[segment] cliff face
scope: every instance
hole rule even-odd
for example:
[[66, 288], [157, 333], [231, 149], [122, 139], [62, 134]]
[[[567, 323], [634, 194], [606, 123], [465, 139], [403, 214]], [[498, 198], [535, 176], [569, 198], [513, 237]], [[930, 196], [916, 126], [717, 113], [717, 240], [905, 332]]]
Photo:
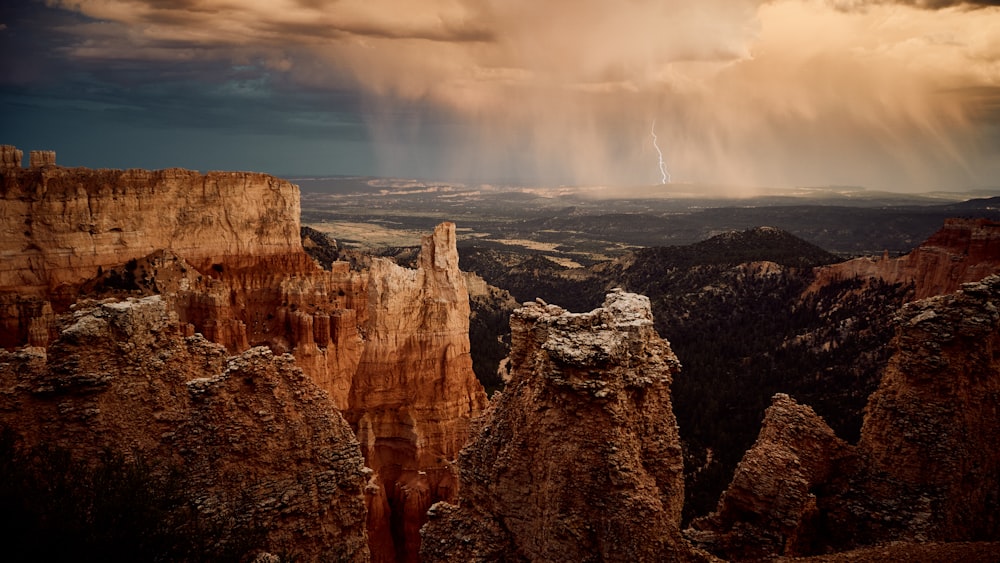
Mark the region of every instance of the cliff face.
[[[187, 337], [163, 299], [156, 296], [135, 300], [84, 305], [59, 319], [59, 337], [48, 349], [26, 348], [14, 353], [0, 352], [0, 422], [18, 432], [29, 444], [46, 443], [69, 451], [75, 459], [96, 460], [104, 450], [162, 460], [181, 473], [188, 501], [207, 521], [245, 520], [255, 522], [267, 530], [266, 539], [254, 549], [277, 551], [290, 547], [306, 560], [369, 561], [362, 490], [367, 479], [359, 446], [346, 421], [329, 406], [329, 397], [295, 366], [291, 356], [275, 356], [265, 348], [254, 348], [228, 359], [225, 350], [197, 335]], [[221, 544], [232, 539], [220, 536]]]
[[859, 444], [851, 447], [838, 440], [813, 412], [779, 395], [767, 415], [758, 442], [745, 456], [715, 513], [695, 522], [689, 536], [718, 554], [732, 558], [816, 553], [894, 541], [997, 541], [1000, 537], [1000, 520], [994, 507], [1000, 495], [1000, 416], [996, 407], [1000, 402], [1000, 276], [993, 275], [975, 283], [964, 284], [958, 292], [910, 303], [898, 315], [892, 355], [879, 388], [869, 400]]
[[30, 169], [6, 168], [0, 178], [0, 286], [24, 294], [39, 293], [66, 283], [76, 284], [94, 276], [98, 268], [118, 265], [160, 249], [171, 249], [200, 270], [233, 257], [266, 256], [302, 251], [299, 236], [299, 193], [291, 183], [263, 174], [239, 172], [210, 172], [206, 174], [180, 169], [157, 170], [97, 170], [48, 166]]
[[832, 280], [856, 277], [874, 277], [893, 283], [915, 283], [915, 299], [954, 292], [964, 283], [979, 281], [989, 275], [1000, 272], [1000, 224], [984, 219], [964, 219], [954, 218], [945, 220], [944, 227], [907, 255], [893, 259], [885, 255], [880, 258], [860, 258], [816, 269], [817, 278], [812, 288], [827, 284]]
[[959, 292], [912, 303], [903, 308], [898, 317], [899, 330], [893, 345], [894, 352], [880, 386], [869, 401], [858, 449], [884, 479], [865, 483], [871, 494], [893, 500], [898, 509], [898, 530], [891, 530], [892, 535], [933, 540], [1000, 540], [1000, 514], [995, 510], [1000, 493], [1000, 376], [1000, 276], [991, 276], [978, 283], [964, 284]]
[[381, 258], [360, 263], [334, 262], [324, 271], [304, 252], [300, 237], [298, 187], [264, 174], [214, 172], [68, 169], [42, 162], [38, 168], [22, 169], [14, 165], [16, 148], [0, 154], [11, 166], [0, 166], [0, 233], [0, 346], [12, 348], [26, 344], [45, 347], [61, 336], [55, 319], [79, 298], [94, 295], [116, 297], [159, 295], [176, 318], [181, 335], [201, 335], [233, 355], [261, 345], [278, 354], [290, 352], [299, 368], [329, 394], [330, 408], [343, 411], [362, 443], [365, 460], [375, 471], [366, 490], [376, 560], [415, 559], [426, 507], [437, 500], [453, 498], [455, 481], [447, 467], [467, 438], [469, 421], [483, 409], [487, 399], [472, 370], [468, 334], [469, 300], [455, 249], [455, 225], [446, 222], [425, 238], [417, 269], [405, 269]]
[[369, 466], [377, 472], [369, 510], [394, 512], [388, 531], [394, 543], [374, 556], [416, 561], [420, 544], [419, 529], [426, 520], [426, 511], [435, 501], [452, 499], [457, 485], [449, 466], [469, 436], [468, 423], [485, 408], [487, 401], [483, 388], [474, 377], [469, 349], [469, 299], [464, 277], [458, 267], [454, 223], [443, 223], [431, 235], [423, 237], [417, 270], [405, 269], [383, 258], [373, 261], [368, 278], [367, 322], [363, 325], [364, 348], [351, 388], [345, 415], [357, 432]]
[[457, 504], [439, 503], [432, 507], [429, 523], [424, 527], [421, 554], [424, 561], [645, 561], [684, 560], [692, 556], [678, 529], [683, 498], [682, 454], [670, 400], [671, 377], [680, 367], [668, 344], [654, 332], [648, 298], [616, 291], [608, 296], [603, 307], [584, 314], [570, 314], [557, 306], [529, 303], [512, 315], [512, 376], [504, 392], [495, 397], [474, 436], [459, 458], [460, 489]]

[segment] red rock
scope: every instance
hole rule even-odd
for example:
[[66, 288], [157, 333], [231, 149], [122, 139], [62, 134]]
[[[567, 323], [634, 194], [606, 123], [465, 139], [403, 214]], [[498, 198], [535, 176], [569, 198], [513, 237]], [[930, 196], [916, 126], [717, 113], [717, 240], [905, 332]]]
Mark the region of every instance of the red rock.
[[815, 281], [809, 289], [813, 290], [834, 280], [856, 277], [876, 277], [891, 283], [915, 283], [915, 299], [954, 292], [964, 283], [978, 281], [989, 275], [1000, 272], [1000, 224], [986, 219], [969, 219], [954, 218], [945, 220], [944, 227], [907, 255], [893, 259], [886, 254], [879, 258], [859, 258], [841, 263], [817, 268]]

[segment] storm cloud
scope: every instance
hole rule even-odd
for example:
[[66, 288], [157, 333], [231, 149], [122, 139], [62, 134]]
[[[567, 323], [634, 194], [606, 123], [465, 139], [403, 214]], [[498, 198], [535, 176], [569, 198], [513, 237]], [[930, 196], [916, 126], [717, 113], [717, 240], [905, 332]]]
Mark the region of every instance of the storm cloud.
[[[124, 123], [235, 131], [330, 147], [326, 171], [336, 174], [339, 161], [351, 163], [347, 172], [596, 184], [654, 184], [660, 177], [649, 130], [653, 120], [674, 179], [738, 186], [852, 184], [903, 191], [989, 186], [1000, 173], [998, 106], [1000, 93], [1000, 11], [995, 2], [810, 0], [601, 1], [455, 0], [288, 0], [233, 3], [221, 0], [49, 0], [44, 4], [18, 2], [21, 8], [4, 13], [0, 40], [11, 47], [1, 58], [3, 95], [26, 105], [100, 105], [108, 119]], [[352, 157], [338, 158], [337, 145]]]

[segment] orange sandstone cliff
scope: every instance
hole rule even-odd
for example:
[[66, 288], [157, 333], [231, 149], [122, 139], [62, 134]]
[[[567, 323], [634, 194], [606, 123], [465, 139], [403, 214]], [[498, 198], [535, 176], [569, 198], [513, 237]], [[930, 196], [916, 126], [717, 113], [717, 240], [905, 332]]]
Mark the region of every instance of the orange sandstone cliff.
[[878, 278], [890, 283], [914, 283], [916, 299], [954, 292], [964, 283], [977, 281], [989, 275], [1000, 272], [1000, 224], [986, 219], [972, 219], [952, 218], [946, 220], [942, 228], [909, 254], [896, 258], [891, 258], [886, 254], [879, 258], [863, 257], [816, 269], [817, 278], [812, 289], [829, 283], [831, 280], [857, 277]]
[[695, 559], [679, 530], [683, 493], [682, 453], [670, 399], [670, 383], [680, 366], [669, 345], [654, 331], [648, 298], [618, 291], [609, 294], [602, 308], [576, 315], [552, 305], [528, 303], [512, 315], [512, 376], [505, 390], [495, 398], [471, 441], [459, 457], [460, 488], [457, 502], [434, 504], [428, 524], [423, 529], [422, 559], [428, 561], [672, 561]]
[[456, 486], [448, 466], [468, 437], [468, 422], [486, 406], [486, 395], [472, 372], [468, 335], [469, 297], [456, 257], [454, 224], [444, 223], [424, 239], [417, 269], [404, 269], [385, 259], [373, 259], [362, 268], [336, 261], [325, 271], [304, 252], [300, 236], [298, 187], [265, 174], [234, 172], [199, 173], [185, 170], [95, 170], [54, 166], [54, 155], [46, 155], [28, 169], [20, 169], [14, 147], [0, 147], [0, 329], [0, 347], [13, 348], [27, 344], [43, 348], [60, 337], [58, 319], [77, 299], [95, 292], [114, 297], [158, 295], [177, 318], [179, 331], [186, 336], [199, 334], [234, 355], [259, 345], [279, 354], [290, 351], [297, 366], [328, 394], [331, 409], [342, 411], [360, 440], [366, 463], [375, 470], [366, 489], [373, 558], [377, 561], [415, 560], [426, 509], [435, 501], [453, 498]]

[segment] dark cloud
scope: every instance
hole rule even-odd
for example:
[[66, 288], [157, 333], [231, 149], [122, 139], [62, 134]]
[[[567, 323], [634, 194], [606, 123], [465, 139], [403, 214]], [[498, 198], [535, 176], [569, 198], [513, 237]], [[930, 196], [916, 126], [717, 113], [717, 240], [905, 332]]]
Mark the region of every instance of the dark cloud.
[[993, 6], [1000, 6], [1000, 0], [831, 0], [834, 5], [843, 10], [850, 10], [863, 9], [874, 4], [898, 4], [911, 6], [923, 9], [934, 10], [957, 7], [972, 8], [970, 9], [983, 8]]
[[918, 6], [923, 8], [934, 9], [938, 9], [957, 6], [977, 6], [981, 7], [994, 6], [1000, 6], [1000, 0], [900, 0], [901, 3]]

